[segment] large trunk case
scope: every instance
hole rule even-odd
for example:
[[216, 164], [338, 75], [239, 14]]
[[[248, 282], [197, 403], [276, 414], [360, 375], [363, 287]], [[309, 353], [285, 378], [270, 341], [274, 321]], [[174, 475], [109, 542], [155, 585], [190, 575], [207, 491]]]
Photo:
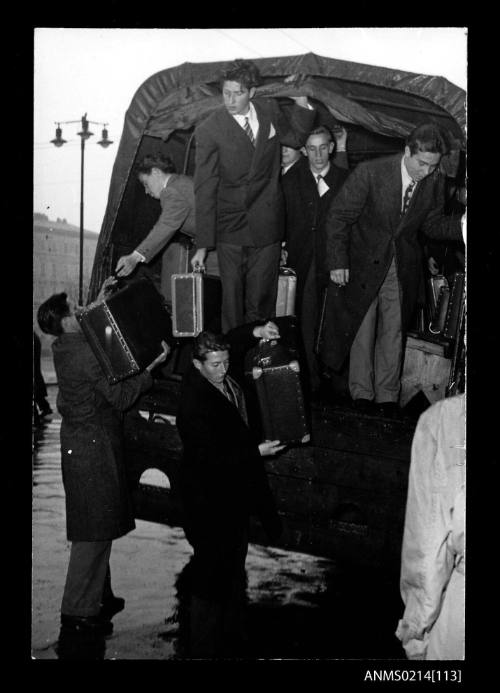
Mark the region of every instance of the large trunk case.
[[81, 327], [110, 383], [115, 383], [141, 371], [161, 353], [161, 340], [171, 342], [172, 336], [170, 317], [164, 305], [164, 300], [151, 281], [147, 277], [130, 283], [99, 304], [90, 306], [77, 316]]
[[291, 268], [281, 267], [279, 272], [278, 287], [276, 306], [276, 317], [292, 315], [295, 315], [295, 302], [297, 279], [295, 272]]
[[172, 314], [173, 336], [178, 337], [196, 337], [201, 331], [209, 329], [215, 332], [220, 332], [220, 319], [222, 292], [220, 278], [200, 272], [172, 274]]
[[246, 371], [255, 384], [265, 439], [278, 440], [284, 443], [305, 443], [310, 440], [310, 436], [300, 376], [298, 344], [298, 329], [295, 319], [291, 316], [276, 319], [281, 336], [279, 340], [261, 341], [258, 346], [249, 352], [246, 362]]

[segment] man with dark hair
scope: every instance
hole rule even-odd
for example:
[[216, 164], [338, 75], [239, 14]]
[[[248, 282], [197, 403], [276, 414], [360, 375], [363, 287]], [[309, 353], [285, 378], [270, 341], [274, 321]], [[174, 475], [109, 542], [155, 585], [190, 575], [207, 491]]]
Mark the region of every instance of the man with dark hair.
[[256, 66], [250, 61], [236, 60], [222, 76], [222, 92], [224, 104], [196, 127], [196, 166], [195, 171], [196, 243], [198, 249], [191, 262], [193, 266], [203, 266], [208, 248], [217, 248], [223, 293], [222, 302], [222, 329], [226, 331], [244, 323], [267, 319], [275, 313], [283, 223], [283, 203], [279, 180], [280, 172], [280, 149], [282, 144], [296, 148], [301, 146], [312, 126], [315, 113], [305, 96], [290, 97], [297, 103], [288, 112], [273, 99], [254, 98], [260, 76]]
[[444, 216], [444, 178], [438, 169], [442, 155], [447, 152], [447, 143], [439, 127], [431, 123], [418, 126], [408, 137], [403, 156], [399, 154], [361, 163], [351, 174], [330, 207], [326, 220], [327, 250], [331, 281], [328, 307], [323, 335], [322, 360], [334, 370], [340, 370], [350, 350], [349, 373], [349, 389], [355, 407], [364, 411], [373, 411], [373, 402], [377, 403], [382, 413], [392, 417], [397, 413], [403, 357], [403, 338], [422, 288], [422, 250], [418, 236], [419, 229], [431, 238], [461, 239], [460, 217]]
[[195, 340], [192, 368], [185, 374], [177, 418], [177, 425], [184, 447], [181, 475], [181, 484], [185, 518], [184, 527], [187, 539], [194, 548], [193, 565], [189, 656], [195, 657], [235, 656], [240, 645], [241, 624], [245, 595], [245, 561], [248, 545], [248, 525], [250, 513], [259, 516], [271, 540], [278, 538], [281, 528], [261, 458], [266, 455], [273, 455], [285, 447], [277, 441], [258, 442], [248, 425], [245, 401], [240, 385], [227, 372], [230, 365], [229, 350], [232, 343], [239, 348], [248, 341], [248, 347], [259, 338], [270, 339], [280, 336], [276, 324], [269, 322], [264, 325], [244, 325], [223, 336], [203, 331]]
[[[120, 257], [115, 269], [117, 277], [125, 277], [131, 274], [140, 262], [149, 263], [160, 251], [164, 250], [175, 234], [179, 231], [193, 238], [195, 227], [193, 182], [191, 177], [175, 173], [175, 166], [169, 157], [159, 153], [145, 156], [136, 167], [138, 178], [142, 184], [147, 195], [160, 200], [161, 208], [161, 214], [158, 220], [146, 237], [130, 255]], [[162, 294], [166, 297], [170, 296], [170, 281], [171, 269], [168, 263], [168, 258], [165, 253], [162, 258], [161, 287]]]
[[[152, 385], [150, 371], [167, 357], [168, 346], [162, 341], [163, 352], [141, 373], [110, 386], [82, 331], [76, 316], [76, 308], [64, 292], [52, 296], [38, 308], [38, 323], [43, 332], [57, 337], [52, 346], [58, 386], [57, 407], [62, 417], [60, 433], [63, 481], [66, 498], [67, 537], [71, 544], [71, 551], [61, 608], [61, 629], [58, 654], [60, 658], [86, 657], [74, 651], [90, 637], [101, 638], [112, 631], [111, 617], [124, 608], [124, 600], [113, 595], [110, 582], [109, 563], [112, 541], [134, 529], [135, 521], [124, 468], [121, 457], [121, 413], [132, 405], [139, 395]], [[102, 300], [114, 279], [105, 280], [97, 301]]]
[[[314, 344], [322, 293], [329, 280], [329, 269], [326, 263], [326, 241], [324, 229], [324, 219], [330, 204], [348, 175], [348, 166], [346, 149], [347, 131], [342, 126], [335, 130], [335, 142], [329, 129], [322, 125], [311, 130], [302, 151], [305, 161], [296, 165], [281, 179], [285, 199], [286, 221], [285, 247], [287, 254], [287, 265], [297, 273], [296, 304], [296, 314], [299, 319], [307, 363], [311, 390], [316, 390], [321, 383]], [[340, 151], [336, 151], [336, 145], [340, 145]]]

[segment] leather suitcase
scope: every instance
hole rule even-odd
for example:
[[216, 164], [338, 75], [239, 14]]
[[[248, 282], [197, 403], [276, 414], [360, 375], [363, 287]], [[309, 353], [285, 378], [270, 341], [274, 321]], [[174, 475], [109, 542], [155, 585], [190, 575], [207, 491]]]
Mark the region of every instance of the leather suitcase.
[[276, 304], [276, 317], [292, 315], [295, 315], [295, 302], [297, 279], [296, 274], [291, 268], [281, 267], [279, 271], [278, 288]]
[[310, 441], [310, 433], [306, 414], [300, 377], [300, 369], [297, 346], [298, 342], [297, 327], [294, 318], [282, 318], [276, 321], [280, 330], [280, 340], [261, 340], [258, 346], [249, 352], [246, 363], [246, 371], [255, 384], [264, 435], [267, 440], [279, 440], [283, 443], [305, 443]]
[[220, 318], [222, 294], [221, 282], [219, 277], [205, 274], [200, 272], [172, 274], [172, 313], [173, 335], [177, 337], [195, 337], [202, 331], [208, 329], [216, 332], [220, 332]]
[[141, 371], [153, 361], [161, 352], [161, 340], [172, 343], [171, 321], [162, 297], [149, 278], [144, 278], [129, 283], [123, 288], [115, 292], [102, 303], [91, 305], [77, 315], [81, 327], [110, 383], [115, 383]]
[[161, 285], [164, 298], [170, 304], [172, 303], [171, 286], [171, 278], [173, 274], [186, 273], [189, 271], [189, 258], [191, 250], [192, 242], [188, 237], [178, 233], [174, 238], [176, 239], [169, 243], [163, 251]]

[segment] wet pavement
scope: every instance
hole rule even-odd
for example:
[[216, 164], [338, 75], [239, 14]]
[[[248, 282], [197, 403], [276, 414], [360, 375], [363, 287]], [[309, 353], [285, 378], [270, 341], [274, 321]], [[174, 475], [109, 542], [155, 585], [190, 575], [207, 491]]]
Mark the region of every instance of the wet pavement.
[[[331, 560], [250, 544], [247, 562], [248, 590], [248, 651], [245, 657], [252, 659], [350, 659], [403, 658], [402, 650], [393, 634], [401, 611], [397, 584], [394, 580], [338, 566]], [[182, 588], [182, 576], [193, 552], [181, 529], [138, 520], [136, 530], [114, 542], [110, 562], [114, 593], [126, 599], [125, 610], [114, 616], [114, 634], [106, 640], [104, 659], [127, 660], [182, 659]], [[60, 416], [55, 412], [34, 431], [33, 482], [32, 658], [37, 659], [57, 659], [56, 647], [59, 631], [59, 613], [70, 546], [65, 534], [65, 505], [60, 466], [59, 432]], [[54, 412], [57, 387], [48, 377], [48, 398]]]

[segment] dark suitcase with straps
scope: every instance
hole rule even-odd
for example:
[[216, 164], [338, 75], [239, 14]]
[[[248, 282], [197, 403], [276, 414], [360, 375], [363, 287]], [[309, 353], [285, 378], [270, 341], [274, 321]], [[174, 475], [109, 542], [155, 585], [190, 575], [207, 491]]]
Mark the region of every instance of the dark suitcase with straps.
[[305, 443], [310, 441], [310, 433], [304, 401], [300, 375], [298, 344], [299, 336], [295, 318], [289, 316], [273, 319], [280, 331], [280, 340], [261, 340], [258, 346], [248, 352], [245, 369], [248, 377], [253, 381], [256, 389], [264, 435], [267, 440], [279, 440], [283, 443]]
[[154, 360], [162, 351], [161, 340], [172, 343], [171, 319], [165, 307], [163, 298], [149, 278], [143, 278], [129, 283], [98, 304], [92, 304], [77, 315], [81, 328], [111, 384], [140, 372]]

